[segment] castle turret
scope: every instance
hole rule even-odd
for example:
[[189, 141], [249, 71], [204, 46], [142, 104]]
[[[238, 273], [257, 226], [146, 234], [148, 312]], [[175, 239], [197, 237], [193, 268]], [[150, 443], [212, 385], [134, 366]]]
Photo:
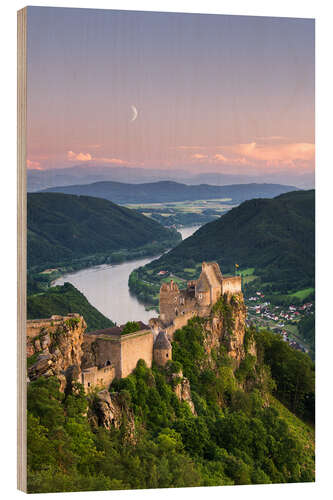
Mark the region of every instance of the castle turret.
[[172, 322], [174, 318], [178, 315], [179, 310], [179, 300], [180, 292], [177, 284], [171, 280], [170, 283], [163, 283], [160, 289], [160, 318], [166, 325]]
[[211, 289], [206, 274], [202, 272], [197, 282], [195, 291], [195, 295], [199, 306], [203, 307], [208, 306], [211, 304]]
[[170, 342], [165, 331], [160, 331], [155, 341], [154, 346], [154, 361], [160, 366], [164, 366], [168, 361], [172, 359], [172, 347]]

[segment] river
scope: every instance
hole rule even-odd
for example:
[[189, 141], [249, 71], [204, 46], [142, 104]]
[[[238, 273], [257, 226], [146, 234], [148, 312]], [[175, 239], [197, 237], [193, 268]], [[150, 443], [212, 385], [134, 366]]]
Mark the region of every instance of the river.
[[[54, 281], [53, 285], [62, 285], [66, 282], [70, 282], [85, 295], [89, 302], [108, 318], [120, 325], [128, 321], [139, 320], [146, 322], [157, 313], [153, 311], [146, 311], [145, 306], [138, 301], [130, 292], [128, 286], [128, 279], [131, 272], [138, 267], [143, 266], [160, 256], [153, 257], [134, 260], [115, 265], [106, 265], [96, 266], [71, 273], [66, 274]], [[178, 229], [182, 236], [183, 240], [192, 235], [200, 226], [195, 225]]]

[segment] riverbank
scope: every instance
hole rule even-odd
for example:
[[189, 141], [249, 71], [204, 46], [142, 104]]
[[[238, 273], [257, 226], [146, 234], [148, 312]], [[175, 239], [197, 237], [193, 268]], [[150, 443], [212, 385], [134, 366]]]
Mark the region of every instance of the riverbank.
[[28, 295], [46, 291], [49, 287], [54, 285], [55, 281], [65, 274], [75, 272], [97, 266], [104, 265], [114, 265], [147, 257], [157, 257], [167, 250], [175, 246], [181, 239], [181, 232], [179, 232], [180, 236], [179, 240], [164, 240], [161, 242], [155, 242], [133, 249], [124, 249], [108, 253], [99, 253], [80, 258], [70, 261], [66, 261], [58, 263], [50, 263], [47, 267], [43, 266], [35, 267], [28, 270]]
[[[129, 260], [123, 263], [109, 264], [104, 264], [67, 273], [63, 273], [52, 280], [52, 285], [61, 285], [68, 281], [84, 294], [90, 303], [97, 309], [107, 317], [118, 324], [122, 324], [128, 321], [136, 321], [140, 320], [146, 322], [152, 317], [157, 315], [153, 308], [146, 309], [146, 306], [131, 293], [128, 286], [129, 275], [136, 269], [143, 266], [160, 257], [160, 254], [139, 259]], [[188, 237], [199, 228], [196, 226], [191, 226], [178, 229], [184, 239]]]

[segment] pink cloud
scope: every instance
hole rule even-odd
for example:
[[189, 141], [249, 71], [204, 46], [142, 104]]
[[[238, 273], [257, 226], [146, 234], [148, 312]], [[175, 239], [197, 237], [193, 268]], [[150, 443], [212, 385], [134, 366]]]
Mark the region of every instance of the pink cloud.
[[42, 170], [42, 168], [40, 162], [27, 159], [27, 167], [31, 169], [35, 169]]
[[72, 151], [68, 151], [67, 154], [67, 159], [71, 161], [82, 161], [84, 162], [92, 160], [92, 157], [90, 153], [83, 153], [81, 152], [77, 154]]
[[97, 163], [113, 164], [120, 165], [128, 165], [131, 163], [130, 162], [123, 160], [119, 158], [111, 157], [103, 157], [93, 156], [92, 154], [88, 153], [76, 153], [71, 150], [67, 152], [67, 159], [70, 161], [74, 161], [89, 162], [93, 161]]
[[243, 156], [248, 160], [257, 160], [269, 166], [283, 164], [291, 166], [296, 166], [298, 162], [313, 162], [315, 155], [315, 145], [311, 143], [293, 143], [270, 145], [259, 145], [255, 142], [245, 144], [240, 144], [226, 148], [230, 153], [231, 155], [239, 155]]
[[103, 157], [101, 158], [94, 158], [94, 160], [95, 160], [102, 163], [117, 164], [124, 165], [128, 165], [129, 163], [128, 161], [122, 160], [118, 158], [107, 158]]
[[[232, 165], [241, 167], [244, 166], [273, 167], [278, 167], [310, 169], [314, 168], [315, 150], [315, 145], [312, 143], [292, 142], [277, 143], [272, 140], [273, 144], [252, 142], [206, 148], [207, 154], [190, 154], [189, 161], [198, 160], [205, 160], [207, 163], [214, 164]], [[283, 139], [276, 135], [276, 139]]]
[[228, 160], [224, 155], [220, 154], [216, 154], [214, 155], [214, 159], [215, 159], [222, 162], [227, 162]]
[[197, 150], [208, 149], [204, 146], [190, 146], [183, 145], [179, 146], [176, 146], [175, 149], [184, 150]]
[[285, 141], [284, 142], [288, 141], [288, 138], [283, 136], [273, 135], [271, 136], [262, 136], [254, 137], [254, 139], [255, 139], [262, 142], [281, 141]]
[[191, 157], [191, 158], [196, 159], [205, 159], [209, 157], [207, 155], [197, 154], [193, 154]]
[[244, 157], [228, 157], [224, 155], [220, 154], [215, 154], [211, 160], [214, 164], [216, 162], [220, 163], [229, 164], [244, 165], [248, 165], [249, 161]]

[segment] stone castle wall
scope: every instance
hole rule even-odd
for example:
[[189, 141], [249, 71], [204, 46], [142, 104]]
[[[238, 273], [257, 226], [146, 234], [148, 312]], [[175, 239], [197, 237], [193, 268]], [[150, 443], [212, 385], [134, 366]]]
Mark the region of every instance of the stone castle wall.
[[242, 291], [241, 284], [241, 276], [232, 276], [234, 277], [223, 278], [222, 287], [222, 292], [223, 294], [227, 293], [234, 294], [241, 293]]
[[[86, 390], [90, 387], [98, 385], [108, 387], [114, 378], [123, 378], [128, 376], [136, 367], [138, 360], [143, 359], [148, 367], [152, 366], [153, 357], [159, 364], [165, 364], [172, 355], [172, 349], [158, 352], [154, 347], [154, 338], [161, 331], [165, 332], [169, 340], [173, 340], [175, 331], [187, 325], [188, 321], [195, 316], [206, 317], [210, 315], [212, 307], [222, 293], [228, 295], [241, 293], [241, 276], [236, 276], [227, 278], [223, 278], [217, 263], [203, 264], [203, 281], [209, 277], [209, 282], [202, 282], [202, 291], [196, 289], [198, 281], [190, 281], [186, 290], [180, 290], [175, 282], [162, 283], [160, 294], [160, 318], [153, 318], [149, 321], [150, 329], [144, 329], [122, 336], [117, 329], [108, 329], [84, 335], [86, 324], [82, 316], [76, 313], [63, 316], [53, 315], [49, 319], [27, 320], [27, 355], [31, 356], [36, 353], [41, 353], [40, 358], [30, 371], [32, 379], [45, 372], [65, 376], [73, 367], [77, 373], [77, 379], [81, 380]], [[210, 299], [207, 304], [203, 304], [202, 295], [208, 287], [207, 294]], [[53, 346], [53, 338], [58, 342]], [[243, 332], [241, 326], [238, 331]], [[233, 348], [232, 352], [238, 351]]]
[[50, 318], [40, 319], [27, 320], [26, 325], [26, 331], [27, 337], [31, 339], [41, 334], [43, 330], [47, 330], [51, 333], [56, 332], [57, 328], [63, 326], [64, 322], [72, 318], [81, 318], [80, 314], [76, 313], [70, 313], [65, 316], [56, 315], [52, 315]]
[[188, 321], [192, 318], [197, 314], [194, 310], [193, 312], [189, 312], [183, 315], [178, 316], [174, 319], [172, 323], [164, 328], [163, 328], [166, 332], [170, 340], [173, 340], [173, 336], [175, 331], [187, 325]]
[[159, 300], [160, 308], [160, 315], [162, 320], [166, 322], [171, 321], [175, 314], [176, 309], [179, 301], [180, 293], [178, 285], [172, 281], [169, 283], [163, 283], [160, 290], [160, 296]]
[[150, 330], [141, 330], [127, 335], [109, 336], [102, 336], [90, 334], [85, 335], [85, 342], [89, 343], [93, 349], [96, 365], [102, 367], [110, 363], [115, 367], [115, 377], [122, 378], [130, 374], [135, 368], [139, 359], [143, 359], [150, 368], [152, 364], [153, 354], [153, 345], [154, 337], [153, 332]]
[[121, 343], [116, 339], [110, 336], [109, 338], [106, 336], [101, 338], [90, 334], [84, 334], [84, 341], [91, 344], [91, 349], [94, 353], [94, 360], [97, 366], [100, 367], [106, 366], [109, 363], [113, 365], [115, 369], [115, 377], [121, 378]]
[[96, 366], [86, 369], [82, 371], [81, 378], [85, 391], [87, 391], [91, 388], [95, 386], [102, 387], [108, 389], [110, 385], [115, 377], [115, 369], [114, 365], [110, 365], [100, 368]]
[[124, 335], [121, 338], [121, 377], [127, 377], [135, 368], [139, 359], [143, 359], [149, 368], [152, 366], [153, 354], [153, 348], [154, 336], [151, 330], [142, 330], [144, 331], [135, 332], [134, 334]]

